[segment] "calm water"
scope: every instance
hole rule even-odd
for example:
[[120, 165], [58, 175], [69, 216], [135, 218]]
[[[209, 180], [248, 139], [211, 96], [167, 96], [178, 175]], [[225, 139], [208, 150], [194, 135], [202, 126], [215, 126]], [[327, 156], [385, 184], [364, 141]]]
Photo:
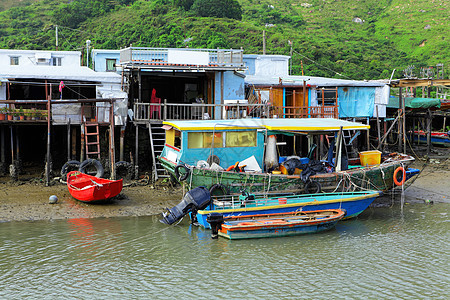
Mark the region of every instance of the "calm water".
[[224, 299], [329, 298], [414, 299], [446, 299], [450, 293], [450, 242], [450, 204], [409, 204], [401, 211], [400, 207], [369, 209], [357, 219], [339, 223], [335, 230], [320, 234], [281, 238], [235, 241], [210, 239], [209, 231], [190, 226], [186, 219], [178, 226], [168, 227], [158, 221], [159, 217], [92, 219], [80, 219], [60, 221], [0, 223], [0, 299], [40, 298], [97, 299]]

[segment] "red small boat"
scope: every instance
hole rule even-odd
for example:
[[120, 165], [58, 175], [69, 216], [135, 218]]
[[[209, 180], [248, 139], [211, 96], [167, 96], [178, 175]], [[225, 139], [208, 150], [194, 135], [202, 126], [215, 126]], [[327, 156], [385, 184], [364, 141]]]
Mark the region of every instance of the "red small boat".
[[76, 199], [80, 201], [89, 203], [106, 200], [116, 196], [120, 193], [123, 187], [123, 180], [110, 180], [93, 176], [88, 175], [77, 171], [72, 171], [67, 174], [67, 183], [68, 189], [71, 195]]

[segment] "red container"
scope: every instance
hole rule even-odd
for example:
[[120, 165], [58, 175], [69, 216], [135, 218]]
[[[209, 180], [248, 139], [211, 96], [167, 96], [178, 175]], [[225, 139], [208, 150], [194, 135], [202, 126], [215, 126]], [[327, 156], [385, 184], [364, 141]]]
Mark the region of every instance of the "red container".
[[287, 198], [278, 198], [279, 205], [280, 204], [287, 204]]

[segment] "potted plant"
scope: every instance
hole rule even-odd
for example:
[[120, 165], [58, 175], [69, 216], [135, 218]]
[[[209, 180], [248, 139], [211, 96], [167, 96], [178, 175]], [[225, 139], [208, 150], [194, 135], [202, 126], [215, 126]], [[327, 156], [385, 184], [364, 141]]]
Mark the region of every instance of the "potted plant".
[[5, 107], [1, 107], [0, 110], [0, 121], [2, 121], [6, 119], [6, 112], [7, 108]]
[[14, 110], [10, 108], [8, 109], [7, 110], [7, 120], [11, 121], [12, 119], [13, 121], [13, 112]]
[[40, 120], [40, 119], [42, 115], [40, 111], [36, 111], [34, 114], [34, 119], [36, 120]]
[[20, 111], [14, 110], [13, 111], [13, 119], [15, 120], [19, 120], [20, 113], [18, 112]]
[[20, 107], [19, 112], [19, 118], [20, 120], [24, 120], [25, 118], [25, 116], [24, 111], [22, 107]]
[[30, 112], [26, 112], [25, 115], [25, 119], [28, 120], [32, 120], [32, 113]]

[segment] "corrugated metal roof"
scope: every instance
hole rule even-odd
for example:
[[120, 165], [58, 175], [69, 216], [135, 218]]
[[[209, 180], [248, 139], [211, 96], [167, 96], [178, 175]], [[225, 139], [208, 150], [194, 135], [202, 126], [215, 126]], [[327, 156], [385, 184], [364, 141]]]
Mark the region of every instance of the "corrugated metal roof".
[[302, 85], [305, 80], [307, 85], [322, 87], [350, 86], [367, 87], [377, 87], [386, 85], [386, 83], [378, 81], [363, 81], [349, 80], [330, 78], [319, 77], [305, 76], [278, 76], [274, 77], [251, 75], [247, 75], [245, 79], [245, 84], [256, 85], [274, 85], [287, 87], [292, 86], [297, 86]]
[[365, 130], [370, 128], [370, 126], [356, 122], [352, 122], [338, 119], [324, 118], [288, 118], [284, 119], [246, 119], [224, 120], [205, 120], [183, 121], [164, 121], [163, 124], [169, 125], [181, 130], [192, 130], [196, 131], [201, 130], [230, 130], [251, 128], [284, 131], [302, 131], [306, 132], [329, 131], [338, 131], [342, 126], [344, 130]]
[[34, 66], [27, 66], [26, 68], [19, 66], [3, 66], [0, 70], [0, 77], [5, 78], [12, 78], [21, 79], [26, 78], [41, 79], [64, 80], [72, 80], [96, 82], [100, 82], [121, 83], [121, 76], [113, 72], [96, 72], [89, 68], [81, 66], [76, 68], [72, 67], [54, 66], [44, 66], [40, 65]]

